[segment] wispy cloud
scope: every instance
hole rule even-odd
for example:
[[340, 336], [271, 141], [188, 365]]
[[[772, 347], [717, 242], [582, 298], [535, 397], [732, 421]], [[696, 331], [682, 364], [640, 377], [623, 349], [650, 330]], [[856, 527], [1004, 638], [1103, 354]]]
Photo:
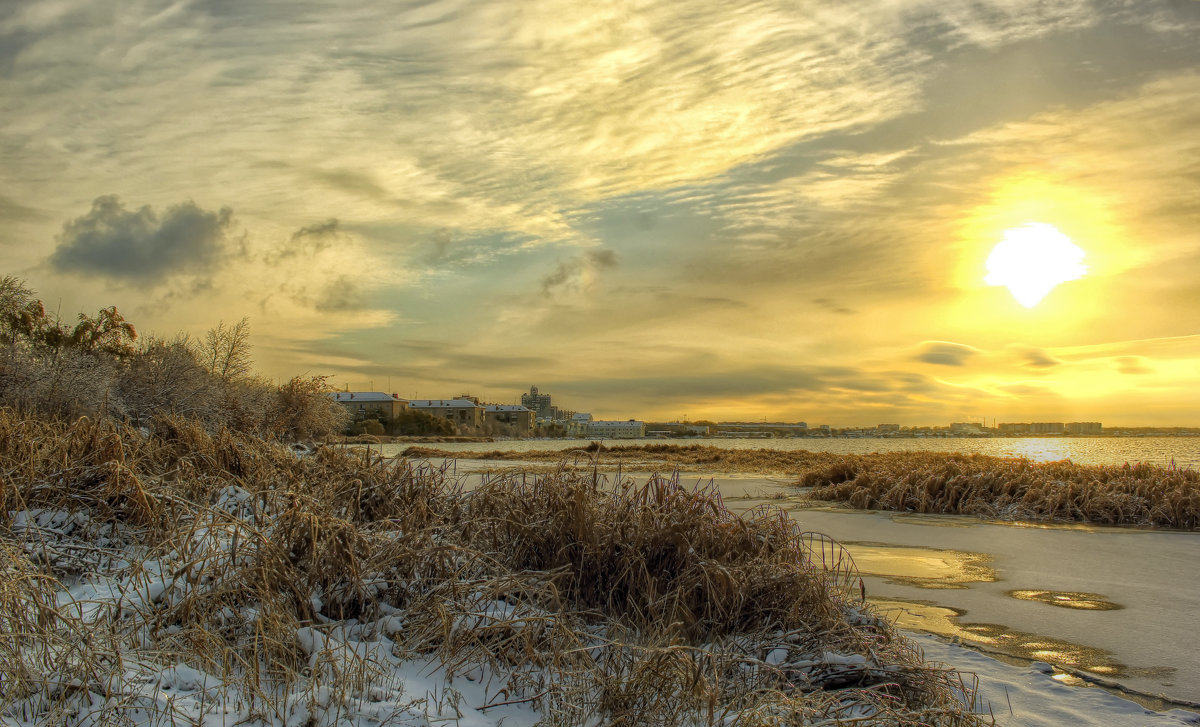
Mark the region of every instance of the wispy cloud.
[[[582, 397], [643, 407], [656, 386], [721, 407], [776, 411], [947, 416], [979, 400], [1014, 402], [1016, 386], [1119, 387], [1132, 401], [1165, 373], [1188, 381], [1186, 347], [1149, 342], [1181, 335], [1200, 305], [1200, 290], [1184, 272], [1194, 267], [1200, 179], [1196, 174], [1200, 13], [1191, 2], [1110, 0], [849, 3], [746, 0], [654, 4], [445, 0], [354, 4], [67, 0], [14, 0], [0, 8], [0, 190], [0, 265], [36, 271], [39, 290], [63, 290], [69, 304], [92, 310], [112, 290], [157, 328], [208, 328], [215, 318], [254, 314], [265, 365], [282, 374], [300, 365], [350, 373], [395, 371], [440, 385], [483, 379], [499, 386], [529, 378], [468, 354], [501, 349], [534, 352], [528, 366]], [[1070, 217], [1061, 227], [1089, 252], [1090, 277], [1033, 312], [1013, 313], [975, 287], [979, 255], [1009, 220], [1036, 213]], [[400, 365], [381, 341], [431, 340], [454, 355]], [[655, 367], [692, 376], [675, 388], [656, 378]], [[329, 340], [353, 342], [341, 354], [316, 344]], [[841, 377], [811, 368], [817, 363], [852, 371]]]

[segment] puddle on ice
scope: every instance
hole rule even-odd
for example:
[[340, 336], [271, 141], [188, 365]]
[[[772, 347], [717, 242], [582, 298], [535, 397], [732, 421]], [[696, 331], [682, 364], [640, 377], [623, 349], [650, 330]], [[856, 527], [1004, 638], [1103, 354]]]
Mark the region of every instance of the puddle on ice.
[[1011, 590], [1006, 594], [1017, 599], [1038, 602], [1058, 607], [1082, 610], [1107, 611], [1120, 609], [1124, 607], [1109, 601], [1102, 595], [1092, 593], [1043, 590]]
[[891, 583], [934, 589], [947, 589], [966, 588], [968, 583], [993, 582], [997, 579], [995, 571], [989, 566], [990, 556], [983, 554], [915, 546], [898, 546], [867, 542], [851, 542], [842, 543], [849, 550], [860, 573], [879, 577]]
[[884, 616], [895, 621], [896, 625], [906, 629], [929, 632], [983, 647], [987, 650], [1028, 661], [1039, 661], [1070, 667], [1105, 677], [1126, 676], [1130, 672], [1127, 666], [1117, 661], [1110, 652], [1050, 637], [1017, 631], [998, 624], [960, 623], [961, 611], [926, 602], [916, 602], [887, 598], [868, 598]]
[[[1010, 663], [1024, 665], [1034, 661], [1052, 664], [1061, 670], [1053, 676], [1061, 683], [1079, 686], [1093, 686], [1100, 680], [1111, 680], [1134, 676], [1168, 682], [1176, 670], [1170, 667], [1137, 668], [1121, 663], [1109, 651], [1059, 639], [1012, 629], [1003, 625], [980, 623], [960, 623], [964, 612], [929, 602], [913, 601], [884, 597], [872, 597], [867, 600], [884, 616], [900, 628], [936, 634], [978, 649]], [[1161, 710], [1173, 706], [1154, 696], [1132, 692], [1122, 692], [1122, 696], [1132, 699], [1152, 709]], [[1081, 678], [1080, 674], [1092, 675], [1092, 679]]]

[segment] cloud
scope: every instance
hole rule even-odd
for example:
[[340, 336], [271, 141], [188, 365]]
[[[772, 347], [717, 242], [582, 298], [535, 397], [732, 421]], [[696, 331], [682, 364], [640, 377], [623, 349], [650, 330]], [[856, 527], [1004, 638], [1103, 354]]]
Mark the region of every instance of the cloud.
[[845, 315], [851, 315], [856, 312], [852, 309], [841, 305], [836, 301], [828, 298], [821, 297], [812, 299], [812, 304], [834, 313]]
[[1064, 362], [1055, 358], [1042, 349], [1030, 348], [1022, 351], [1023, 365], [1030, 368], [1041, 369], [1049, 369], [1060, 365]]
[[1146, 358], [1139, 356], [1121, 356], [1114, 359], [1115, 367], [1120, 374], [1138, 375], [1154, 374], [1154, 369], [1147, 364]]
[[586, 290], [592, 283], [598, 270], [614, 268], [619, 264], [616, 252], [610, 249], [588, 251], [584, 254], [559, 263], [553, 271], [542, 278], [541, 285], [543, 292], [550, 293], [560, 290]]
[[451, 250], [453, 239], [452, 233], [449, 229], [443, 228], [435, 231], [431, 236], [425, 259], [428, 264], [434, 265], [442, 262], [446, 260]]
[[208, 275], [221, 266], [227, 251], [227, 233], [232, 224], [232, 209], [225, 207], [216, 212], [203, 210], [191, 201], [172, 206], [160, 214], [147, 205], [135, 211], [128, 210], [116, 195], [96, 197], [90, 212], [64, 224], [49, 262], [58, 271], [105, 277], [130, 283], [157, 284], [174, 275]]
[[344, 312], [362, 310], [366, 307], [363, 295], [354, 279], [347, 275], [342, 275], [324, 285], [313, 301], [313, 307], [320, 312]]
[[927, 363], [948, 366], [964, 366], [969, 359], [980, 353], [978, 349], [962, 344], [940, 341], [927, 341], [920, 345], [920, 349], [913, 359]]
[[342, 236], [341, 225], [339, 219], [331, 218], [321, 222], [306, 226], [297, 230], [292, 234], [287, 242], [267, 254], [266, 258], [268, 262], [277, 263], [298, 257], [308, 258], [331, 248]]

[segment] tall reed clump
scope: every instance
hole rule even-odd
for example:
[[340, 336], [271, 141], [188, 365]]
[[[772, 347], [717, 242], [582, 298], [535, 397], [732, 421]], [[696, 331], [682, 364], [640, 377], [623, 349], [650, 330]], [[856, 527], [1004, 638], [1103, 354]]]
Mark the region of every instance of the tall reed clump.
[[805, 628], [815, 631], [832, 631], [842, 627], [842, 603], [848, 595], [825, 575], [822, 563], [814, 560], [803, 534], [781, 511], [762, 510], [743, 520], [722, 507], [716, 492], [682, 487], [677, 479], [654, 477], [639, 486], [625, 481], [609, 491], [590, 472], [565, 469], [552, 476], [539, 478], [501, 477], [485, 483], [471, 494], [463, 537], [481, 550], [496, 554], [509, 569], [548, 572], [548, 578], [571, 600], [642, 629], [672, 625], [694, 639], [762, 628]]
[[[778, 511], [762, 510], [745, 520], [731, 515], [713, 491], [693, 491], [668, 478], [607, 488], [595, 471], [564, 467], [546, 476], [492, 478], [471, 492], [439, 466], [328, 448], [302, 454], [252, 436], [168, 417], [140, 430], [106, 420], [43, 420], [0, 409], [0, 570], [0, 657], [0, 718], [21, 723], [201, 723], [216, 710], [244, 724], [324, 724], [371, 715], [374, 724], [408, 724], [527, 703], [549, 724], [615, 723], [629, 725], [826, 723], [976, 725], [972, 689], [953, 671], [933, 667], [858, 599], [852, 562], [838, 545], [799, 530]], [[402, 665], [412, 663], [428, 674], [494, 684], [490, 704], [461, 704], [453, 689], [406, 696]], [[160, 686], [167, 674], [177, 687], [168, 699]]]
[[797, 480], [800, 486], [812, 488], [807, 496], [816, 500], [844, 502], [858, 508], [934, 513], [950, 513], [996, 518], [1084, 522], [1100, 524], [1195, 529], [1200, 527], [1200, 471], [1144, 464], [1114, 466], [1080, 465], [1065, 461], [1040, 463], [1018, 458], [920, 452], [861, 455], [843, 455], [833, 464], [808, 471]]

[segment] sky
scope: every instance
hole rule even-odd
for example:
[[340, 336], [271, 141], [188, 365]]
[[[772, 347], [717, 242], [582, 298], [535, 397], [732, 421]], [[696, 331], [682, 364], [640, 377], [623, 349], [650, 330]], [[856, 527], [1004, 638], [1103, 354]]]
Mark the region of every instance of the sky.
[[[20, 276], [65, 320], [113, 304], [146, 335], [170, 337], [249, 317], [256, 367], [266, 377], [325, 374], [338, 389], [391, 391], [407, 398], [448, 398], [464, 393], [509, 404], [535, 384], [560, 406], [609, 418], [805, 421], [811, 425], [944, 424], [954, 421], [1100, 421], [1108, 425], [1200, 425], [1200, 0], [859, 0], [476, 1], [7, 0], [0, 4], [0, 273]], [[1075, 274], [1029, 308], [989, 279], [988, 256], [1013, 230], [1050, 229], [1082, 251]], [[1050, 266], [1034, 252], [1011, 276]]]

